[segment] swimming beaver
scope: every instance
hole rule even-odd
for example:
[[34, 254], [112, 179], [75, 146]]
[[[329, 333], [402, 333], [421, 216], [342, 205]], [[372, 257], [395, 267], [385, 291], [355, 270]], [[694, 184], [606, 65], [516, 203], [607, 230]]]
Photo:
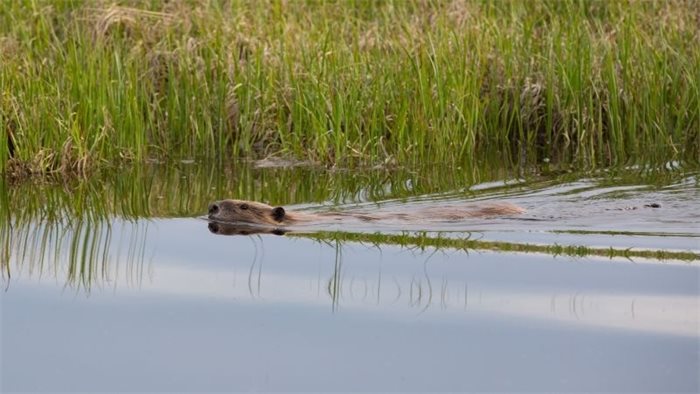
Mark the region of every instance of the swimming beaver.
[[263, 225], [279, 226], [295, 224], [327, 222], [351, 218], [367, 221], [382, 220], [421, 221], [429, 220], [454, 221], [467, 218], [505, 216], [523, 213], [524, 209], [509, 203], [480, 203], [476, 205], [461, 207], [424, 208], [408, 213], [386, 213], [336, 212], [309, 213], [301, 212], [288, 212], [282, 207], [275, 207], [262, 203], [251, 201], [227, 199], [210, 203], [208, 211], [208, 219], [223, 222], [239, 222]]

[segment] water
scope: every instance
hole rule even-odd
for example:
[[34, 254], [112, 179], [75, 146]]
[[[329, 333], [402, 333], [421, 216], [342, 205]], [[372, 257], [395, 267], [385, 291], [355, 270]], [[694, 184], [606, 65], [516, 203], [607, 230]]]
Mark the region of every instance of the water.
[[[315, 169], [214, 168], [184, 165], [171, 169], [156, 167], [112, 178], [65, 185], [22, 185], [5, 188], [8, 223], [0, 229], [4, 260], [1, 319], [1, 391], [679, 391], [699, 391], [700, 238], [698, 172], [677, 170], [651, 176], [636, 172], [531, 176], [497, 171], [474, 171], [460, 177], [435, 177], [431, 170], [384, 173], [335, 174]], [[447, 206], [484, 201], [510, 201], [528, 209], [522, 217], [439, 223], [386, 223], [310, 226], [281, 236], [269, 234], [223, 236], [212, 233], [202, 217], [208, 202], [225, 196], [283, 203], [291, 209], [318, 210], [329, 206], [401, 213], [436, 204]], [[583, 246], [578, 254], [552, 254], [553, 245]], [[612, 247], [621, 257], [603, 257], [591, 252]], [[480, 240], [458, 249], [453, 242]], [[659, 203], [661, 208], [644, 208], [648, 203]], [[506, 250], [527, 244], [517, 252]]]

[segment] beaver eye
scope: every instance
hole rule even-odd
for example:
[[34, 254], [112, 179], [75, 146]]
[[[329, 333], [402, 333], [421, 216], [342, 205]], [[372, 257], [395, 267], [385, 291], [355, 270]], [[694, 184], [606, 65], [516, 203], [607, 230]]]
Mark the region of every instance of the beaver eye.
[[248, 204], [244, 204], [246, 203], [240, 205], [240, 209], [245, 210], [247, 210], [249, 208]]

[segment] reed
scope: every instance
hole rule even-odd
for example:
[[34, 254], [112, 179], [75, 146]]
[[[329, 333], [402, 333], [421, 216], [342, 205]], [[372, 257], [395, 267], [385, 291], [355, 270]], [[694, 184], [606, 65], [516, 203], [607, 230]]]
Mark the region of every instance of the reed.
[[26, 1], [0, 2], [0, 171], [17, 175], [38, 172], [84, 172], [116, 163], [162, 158], [201, 158], [213, 161], [279, 155], [332, 165], [395, 163], [464, 163], [483, 150], [502, 151], [529, 162], [552, 160], [598, 165], [658, 158], [697, 159], [700, 155], [700, 34], [698, 10], [694, 1], [658, 2], [535, 2], [391, 1], [379, 2], [223, 1], [80, 1]]

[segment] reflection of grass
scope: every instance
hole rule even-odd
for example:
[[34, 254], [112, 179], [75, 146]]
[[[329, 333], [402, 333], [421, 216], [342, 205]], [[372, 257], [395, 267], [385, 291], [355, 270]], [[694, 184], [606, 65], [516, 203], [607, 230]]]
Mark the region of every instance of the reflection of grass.
[[[50, 178], [10, 184], [0, 177], [0, 270], [5, 277], [11, 274], [11, 268], [41, 271], [60, 263], [70, 283], [87, 286], [103, 279], [108, 281], [110, 269], [118, 269], [112, 261], [125, 261], [110, 252], [121, 249], [120, 245], [111, 245], [118, 237], [110, 226], [114, 221], [158, 217], [180, 217], [202, 215], [210, 201], [226, 197], [267, 201], [277, 204], [339, 204], [366, 201], [404, 200], [414, 198], [437, 201], [445, 197], [467, 200], [473, 198], [501, 198], [512, 193], [528, 193], [589, 177], [592, 187], [599, 185], [647, 185], [659, 187], [692, 178], [693, 173], [650, 169], [630, 171], [607, 170], [614, 176], [601, 178], [601, 172], [548, 174], [558, 168], [532, 168], [515, 172], [491, 161], [483, 160], [471, 167], [466, 166], [457, 171], [447, 171], [443, 166], [428, 166], [411, 169], [367, 169], [363, 171], [328, 170], [317, 168], [292, 168], [254, 169], [247, 165], [236, 164], [224, 165], [187, 164], [178, 162], [165, 165], [131, 166], [122, 171], [111, 173], [97, 173], [89, 179], [64, 181]], [[539, 252], [554, 254], [641, 257], [664, 259], [697, 260], [697, 255], [689, 253], [529, 245], [451, 239], [412, 234], [396, 235], [341, 234], [321, 233], [313, 236], [318, 239], [332, 239], [423, 247]], [[144, 234], [134, 233], [128, 241], [127, 266], [139, 268], [144, 249]], [[517, 184], [504, 185], [499, 179], [521, 179]], [[481, 183], [488, 183], [489, 187], [473, 190], [469, 187]], [[17, 267], [10, 267], [10, 260], [18, 263]]]
[[[125, 276], [132, 282], [140, 282], [143, 268], [146, 243], [147, 221], [140, 224], [136, 222], [129, 223], [131, 234], [114, 234], [113, 224], [107, 221], [82, 218], [82, 219], [64, 220], [42, 224], [13, 222], [12, 232], [8, 233], [2, 231], [0, 240], [4, 253], [2, 268], [4, 277], [11, 278], [14, 270], [22, 270], [31, 275], [51, 276], [64, 281], [68, 285], [82, 288], [89, 291], [94, 285], [109, 286], [120, 276]], [[13, 268], [9, 263], [11, 257], [14, 262]]]
[[[443, 166], [429, 166], [413, 169], [366, 169], [362, 171], [331, 171], [321, 168], [277, 168], [255, 169], [244, 163], [221, 165], [207, 163], [185, 164], [177, 162], [160, 165], [130, 166], [121, 171], [98, 173], [88, 179], [50, 180], [36, 183], [32, 181], [10, 184], [0, 179], [0, 195], [4, 200], [0, 212], [23, 221], [39, 218], [50, 220], [87, 215], [92, 218], [117, 216], [126, 218], [188, 216], [203, 214], [211, 201], [229, 197], [269, 202], [275, 204], [357, 202], [361, 200], [379, 201], [458, 190], [479, 182], [486, 182], [510, 177], [511, 172], [495, 159], [481, 162], [479, 167], [464, 167], [447, 175]], [[473, 192], [464, 191], [466, 196], [485, 192]]]
[[[586, 178], [591, 180], [591, 188], [612, 185], [647, 185], [651, 188], [672, 184], [698, 174], [694, 163], [684, 163], [683, 168], [671, 171], [654, 167], [635, 170], [609, 169], [602, 171], [571, 171], [570, 167], [549, 165], [542, 167], [516, 168], [497, 156], [481, 157], [473, 164], [454, 169], [448, 166], [436, 165], [394, 169], [366, 168], [359, 170], [329, 170], [317, 167], [273, 168], [256, 169], [245, 163], [218, 164], [205, 162], [190, 164], [175, 162], [142, 166], [129, 166], [119, 171], [97, 172], [85, 179], [70, 179], [52, 178], [10, 183], [0, 177], [0, 215], [24, 221], [87, 216], [91, 218], [123, 217], [127, 218], [189, 216], [204, 214], [209, 202], [224, 198], [236, 198], [260, 201], [283, 205], [296, 204], [338, 204], [371, 201], [401, 200], [416, 197], [423, 199], [439, 199], [449, 193], [447, 197], [463, 199], [490, 196], [501, 197], [508, 193], [529, 193], [534, 190], [553, 187]], [[490, 183], [487, 188], [470, 189], [474, 184]], [[506, 186], [502, 179], [511, 180]]]
[[153, 157], [223, 157], [260, 156], [276, 153], [341, 165], [350, 162], [464, 162], [485, 148], [519, 152], [531, 160], [564, 158], [584, 163], [622, 163], [631, 157], [667, 158], [677, 151], [696, 158], [699, 151], [700, 54], [696, 2], [520, 1], [474, 2], [450, 1], [348, 1], [323, 3], [296, 1], [255, 1], [203, 2], [74, 0], [70, 1], [0, 1], [0, 172], [6, 171], [10, 150], [14, 155], [12, 170], [29, 163], [39, 170], [80, 171], [109, 163]]
[[[11, 184], [0, 177], [0, 269], [5, 277], [11, 274], [9, 262], [11, 258], [20, 266], [12, 268], [43, 271], [46, 263], [62, 262], [69, 283], [88, 285], [101, 279], [107, 280], [110, 271], [109, 262], [115, 258], [109, 245], [115, 237], [110, 226], [117, 219], [133, 221], [141, 218], [194, 216], [204, 214], [209, 202], [226, 197], [233, 197], [273, 202], [277, 204], [334, 202], [341, 204], [346, 201], [397, 199], [458, 189], [475, 183], [508, 177], [508, 170], [485, 161], [482, 168], [469, 167], [444, 177], [443, 167], [425, 167], [415, 171], [404, 169], [391, 170], [375, 169], [359, 172], [332, 171], [316, 168], [280, 168], [254, 169], [245, 164], [215, 165], [173, 163], [166, 165], [132, 166], [116, 173], [96, 173], [88, 179], [47, 179]], [[132, 262], [143, 262], [139, 255], [144, 249], [142, 235], [134, 234], [128, 245], [131, 250], [123, 257]]]
[[672, 260], [693, 261], [700, 260], [700, 255], [692, 252], [682, 252], [659, 250], [640, 250], [609, 248], [593, 248], [582, 246], [540, 245], [493, 241], [474, 240], [466, 238], [449, 238], [423, 232], [405, 232], [401, 234], [329, 232], [316, 232], [318, 233], [300, 234], [291, 233], [287, 235], [314, 239], [326, 242], [352, 242], [367, 243], [378, 246], [385, 245], [395, 245], [423, 250], [429, 248], [439, 249], [443, 248], [456, 249], [467, 251], [472, 250], [487, 250], [505, 252], [547, 253], [555, 256], [560, 255], [582, 257], [586, 256], [621, 257], [630, 259], [635, 258], [641, 258], [661, 260]]

